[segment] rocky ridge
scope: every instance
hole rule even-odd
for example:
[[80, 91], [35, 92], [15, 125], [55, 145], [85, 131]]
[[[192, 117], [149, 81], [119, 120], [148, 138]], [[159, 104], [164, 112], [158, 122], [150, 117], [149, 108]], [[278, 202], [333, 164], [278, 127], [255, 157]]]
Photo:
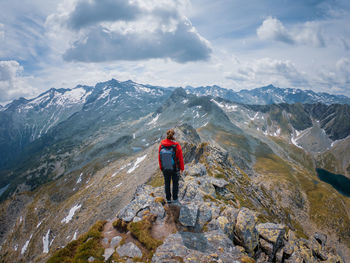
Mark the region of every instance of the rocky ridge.
[[[256, 212], [244, 207], [237, 207], [231, 202], [226, 202], [218, 199], [217, 191], [228, 183], [223, 179], [215, 179], [208, 175], [205, 169], [201, 164], [186, 167], [186, 177], [180, 181], [180, 205], [166, 205], [163, 196], [163, 187], [154, 187], [145, 184], [139, 186], [135, 193], [132, 201], [119, 212], [114, 224], [115, 229], [105, 227], [104, 236], [101, 240], [105, 248], [103, 252], [104, 260], [110, 262], [132, 262], [131, 259], [138, 262], [252, 262], [344, 262], [331, 248], [326, 245], [327, 236], [316, 232], [309, 240], [302, 238], [297, 238], [295, 232], [284, 225], [269, 222], [260, 224]], [[159, 246], [153, 249], [147, 249], [148, 243], [138, 236], [127, 226], [140, 222], [146, 221], [151, 215], [153, 219], [150, 235], [156, 236], [158, 231], [172, 219], [173, 232], [162, 238]], [[101, 262], [89, 255], [85, 255], [89, 262]], [[48, 262], [56, 262], [58, 251]], [[125, 231], [135, 239], [126, 240]]]
[[[212, 172], [213, 168], [218, 169], [228, 165], [229, 159], [227, 154], [216, 146], [211, 146], [205, 143], [200, 143], [198, 137], [194, 140], [197, 144], [186, 142], [186, 137], [191, 136], [193, 141], [193, 134], [179, 131], [179, 139], [185, 139], [183, 143], [186, 164], [185, 177], [180, 180], [180, 205], [167, 205], [164, 201], [164, 192], [159, 174], [154, 176], [147, 184], [143, 184], [138, 187], [130, 203], [118, 212], [116, 218], [106, 223], [94, 237], [99, 241], [96, 250], [77, 255], [78, 250], [93, 239], [85, 238], [77, 248], [71, 250], [70, 258], [64, 258], [69, 262], [75, 262], [80, 258], [84, 262], [226, 262], [344, 262], [335, 250], [325, 234], [316, 233], [308, 238], [302, 237], [294, 227], [281, 218], [281, 222], [273, 222], [266, 220], [266, 216], [257, 211], [244, 207], [244, 202], [238, 198], [239, 194], [267, 206], [264, 201], [259, 189], [252, 186], [248, 186], [250, 193], [236, 193], [230, 186], [246, 175], [231, 165], [235, 177], [223, 178]], [[57, 250], [48, 262], [61, 262], [64, 250]]]

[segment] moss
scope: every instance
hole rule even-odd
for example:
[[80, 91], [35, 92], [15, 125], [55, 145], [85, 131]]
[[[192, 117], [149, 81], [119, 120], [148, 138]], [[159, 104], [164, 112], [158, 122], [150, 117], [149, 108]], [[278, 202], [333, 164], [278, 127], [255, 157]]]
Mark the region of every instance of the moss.
[[134, 237], [139, 241], [150, 251], [155, 251], [156, 248], [162, 244], [162, 241], [153, 238], [151, 234], [151, 231], [152, 225], [156, 218], [155, 216], [150, 214], [145, 216], [144, 217], [141, 221], [137, 222], [132, 222], [128, 224], [128, 229], [132, 235]]
[[160, 187], [164, 185], [164, 178], [160, 171], [148, 181], [147, 184], [155, 188], [156, 187]]
[[154, 201], [154, 202], [159, 203], [161, 203], [163, 206], [166, 202], [165, 199], [162, 197], [156, 197]]
[[127, 227], [128, 223], [119, 218], [112, 223], [113, 227], [119, 231], [119, 232], [123, 233], [127, 232]]
[[99, 221], [90, 228], [88, 232], [82, 235], [76, 240], [71, 242], [63, 248], [55, 252], [52, 256], [47, 262], [50, 263], [74, 263], [87, 262], [87, 259], [92, 255], [95, 259], [95, 263], [104, 262], [103, 253], [104, 253], [104, 249], [101, 244], [102, 234], [103, 228], [106, 222], [107, 221]]
[[244, 263], [255, 263], [256, 261], [254, 259], [247, 256], [243, 256], [241, 259], [241, 262]]

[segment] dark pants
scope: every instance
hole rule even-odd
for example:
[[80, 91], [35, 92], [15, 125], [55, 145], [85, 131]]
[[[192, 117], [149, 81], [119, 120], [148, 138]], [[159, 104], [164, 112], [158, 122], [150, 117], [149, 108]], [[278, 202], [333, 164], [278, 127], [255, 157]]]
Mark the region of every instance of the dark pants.
[[[178, 199], [178, 189], [179, 179], [179, 175], [177, 171], [164, 171], [163, 174], [165, 182], [165, 188], [166, 198], [169, 202], [171, 199], [172, 196], [174, 201]], [[172, 191], [173, 195], [171, 195], [170, 185], [171, 181], [172, 179]]]

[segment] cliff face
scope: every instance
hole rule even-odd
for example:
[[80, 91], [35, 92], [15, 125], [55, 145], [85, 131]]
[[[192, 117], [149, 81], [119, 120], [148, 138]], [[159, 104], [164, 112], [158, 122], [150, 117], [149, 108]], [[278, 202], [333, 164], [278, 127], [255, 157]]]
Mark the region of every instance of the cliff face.
[[[337, 245], [325, 233], [306, 231], [298, 221], [294, 221], [294, 215], [278, 208], [277, 202], [273, 202], [273, 194], [262, 186], [256, 184], [243, 172], [235, 164], [228, 153], [216, 146], [201, 142], [194, 130], [187, 126], [182, 126], [177, 132], [184, 149], [186, 164], [185, 175], [180, 181], [179, 204], [165, 204], [162, 177], [159, 172], [154, 174], [147, 183], [138, 186], [130, 202], [117, 213], [116, 217], [107, 222], [90, 241], [84, 233], [77, 241], [54, 253], [48, 262], [61, 262], [65, 259], [69, 262], [78, 262], [77, 260], [96, 262], [110, 261], [115, 262], [131, 262], [130, 260], [146, 262], [345, 262], [337, 252]], [[78, 253], [92, 240], [98, 241], [84, 254]]]

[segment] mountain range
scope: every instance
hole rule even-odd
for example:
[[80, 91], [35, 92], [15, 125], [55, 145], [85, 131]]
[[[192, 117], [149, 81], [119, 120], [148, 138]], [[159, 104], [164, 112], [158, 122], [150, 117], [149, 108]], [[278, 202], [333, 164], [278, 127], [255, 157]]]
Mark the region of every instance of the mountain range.
[[131, 202], [138, 185], [147, 184], [159, 187], [161, 178], [157, 163], [158, 144], [168, 128], [176, 127], [178, 138], [183, 147], [187, 173], [195, 166], [204, 166], [208, 177], [227, 180], [229, 184], [211, 197], [239, 209], [245, 207], [257, 213], [260, 223], [271, 222], [281, 223], [296, 233], [301, 238], [311, 237], [314, 232], [325, 232], [333, 249], [345, 259], [349, 258], [350, 200], [330, 185], [321, 181], [318, 177], [315, 168], [321, 168], [350, 177], [350, 159], [346, 145], [350, 144], [350, 108], [347, 97], [287, 89], [283, 90], [270, 86], [250, 91], [242, 91], [234, 98], [233, 91], [225, 90], [216, 86], [201, 88], [166, 88], [140, 84], [130, 81], [121, 82], [113, 79], [93, 86], [78, 86], [72, 89], [52, 89], [31, 100], [18, 99], [0, 109], [0, 197], [0, 230], [1, 258], [6, 262], [44, 262], [58, 249], [84, 233], [98, 220], [112, 220], [118, 212]]
[[280, 88], [270, 85], [249, 90], [244, 89], [237, 92], [214, 85], [215, 86], [195, 87], [186, 87], [187, 92], [201, 96], [205, 95], [207, 96], [220, 97], [235, 102], [245, 104], [254, 104], [263, 105], [283, 103], [293, 104], [294, 103], [320, 103], [329, 105], [332, 104], [350, 104], [350, 98], [343, 95], [333, 95], [326, 93], [315, 92], [311, 90], [306, 90], [286, 88], [287, 89]]

